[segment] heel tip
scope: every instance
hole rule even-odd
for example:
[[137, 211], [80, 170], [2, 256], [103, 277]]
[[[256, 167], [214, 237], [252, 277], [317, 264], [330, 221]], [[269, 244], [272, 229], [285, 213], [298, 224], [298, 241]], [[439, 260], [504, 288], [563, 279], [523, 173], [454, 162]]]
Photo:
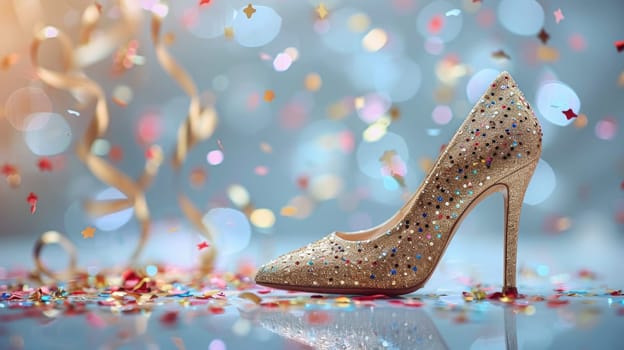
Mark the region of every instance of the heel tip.
[[518, 298], [519, 294], [517, 288], [515, 287], [509, 287], [507, 286], [503, 288], [502, 293], [504, 295], [508, 297], [514, 298]]

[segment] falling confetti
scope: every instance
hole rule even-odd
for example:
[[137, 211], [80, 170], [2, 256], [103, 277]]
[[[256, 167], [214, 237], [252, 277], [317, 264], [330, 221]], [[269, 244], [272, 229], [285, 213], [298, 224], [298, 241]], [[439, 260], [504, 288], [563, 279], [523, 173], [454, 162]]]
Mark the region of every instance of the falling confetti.
[[12, 53], [2, 57], [0, 60], [0, 69], [5, 70], [5, 71], [9, 69], [18, 62], [20, 56], [16, 53]]
[[224, 37], [229, 40], [232, 40], [234, 37], [234, 31], [233, 27], [225, 27], [224, 30]]
[[271, 102], [275, 98], [275, 94], [273, 90], [266, 90], [263, 97], [266, 102]]
[[37, 209], [38, 196], [35, 193], [31, 192], [30, 192], [26, 200], [30, 207], [30, 213], [33, 214], [34, 214]]
[[445, 16], [449, 17], [450, 16], [459, 16], [461, 14], [461, 10], [457, 9], [453, 9], [448, 11], [445, 13]]
[[197, 249], [201, 251], [202, 250], [208, 248], [210, 246], [208, 242], [204, 241], [198, 244], [197, 245]]
[[324, 4], [324, 3], [321, 2], [315, 9], [315, 11], [320, 19], [322, 20], [326, 18], [329, 12], [328, 11]]
[[567, 121], [577, 117], [577, 114], [570, 108], [567, 110], [561, 112], [566, 116]]
[[208, 5], [210, 4], [211, 0], [200, 0], [199, 5], [199, 6]]
[[545, 30], [543, 27], [538, 34], [537, 36], [543, 44], [547, 44], [548, 40], [549, 40], [550, 36]]
[[252, 5], [250, 2], [245, 9], [243, 11], [249, 20], [252, 16], [256, 11], [256, 10]]
[[617, 52], [623, 52], [624, 50], [624, 40], [619, 40], [614, 43], [614, 45], [616, 48]]
[[555, 19], [556, 23], [558, 24], [565, 18], [563, 14], [561, 9], [559, 7], [557, 10], [553, 12]]
[[4, 164], [0, 170], [0, 171], [4, 176], [8, 176], [18, 174], [18, 169], [14, 166], [10, 164]]
[[89, 226], [82, 230], [81, 233], [84, 239], [91, 238], [93, 238], [95, 233], [96, 229], [90, 226]]
[[492, 53], [492, 57], [498, 59], [506, 59], [508, 60], [512, 58], [502, 49]]
[[43, 157], [39, 159], [37, 165], [40, 171], [44, 172], [45, 171], [50, 171], [50, 173], [53, 169], [53, 167], [51, 161], [47, 158]]

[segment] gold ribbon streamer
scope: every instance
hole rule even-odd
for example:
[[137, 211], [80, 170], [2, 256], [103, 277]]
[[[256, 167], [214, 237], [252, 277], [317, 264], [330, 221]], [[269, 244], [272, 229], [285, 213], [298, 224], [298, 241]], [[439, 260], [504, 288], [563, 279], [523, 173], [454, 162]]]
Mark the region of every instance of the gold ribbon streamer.
[[[116, 188], [126, 196], [125, 200], [102, 201], [97, 204], [88, 203], [85, 208], [97, 214], [106, 214], [133, 207], [135, 216], [141, 225], [141, 234], [139, 242], [132, 255], [131, 261], [135, 261], [143, 249], [149, 236], [150, 223], [149, 218], [149, 212], [144, 193], [145, 188], [152, 180], [156, 174], [162, 158], [156, 148], [155, 156], [147, 160], [143, 174], [139, 182], [135, 182], [128, 176], [104, 160], [92, 154], [91, 149], [93, 142], [105, 134], [109, 123], [108, 109], [105, 94], [99, 85], [91, 79], [77, 75], [74, 71], [73, 46], [68, 36], [56, 27], [48, 26], [36, 32], [30, 51], [32, 63], [39, 78], [50, 86], [60, 89], [69, 90], [76, 89], [96, 97], [95, 113], [82, 139], [78, 144], [76, 150], [78, 158], [82, 161], [95, 177], [104, 183]], [[63, 61], [64, 72], [59, 72], [44, 68], [39, 65], [38, 54], [41, 44], [48, 39], [58, 39], [61, 44], [64, 62]]]
[[[188, 116], [178, 130], [176, 146], [172, 162], [178, 178], [180, 169], [190, 149], [197, 143], [209, 138], [215, 130], [218, 120], [215, 109], [211, 106], [201, 106], [200, 98], [196, 87], [191, 77], [175, 60], [169, 53], [160, 39], [160, 32], [162, 21], [162, 16], [154, 11], [152, 16], [151, 27], [151, 34], [157, 58], [162, 67], [178, 84], [190, 98]], [[187, 196], [180, 192], [178, 196], [179, 206], [186, 217], [209, 241], [212, 245], [203, 254], [201, 258], [201, 272], [206, 273], [211, 270], [216, 253], [215, 238], [212, 232], [202, 221], [202, 213]]]
[[[33, 276], [41, 281], [41, 275], [46, 275], [56, 281], [67, 279], [73, 277], [77, 271], [77, 259], [75, 246], [62, 234], [56, 231], [47, 231], [41, 235], [41, 236], [36, 242], [33, 250], [33, 254], [36, 270]], [[59, 272], [55, 272], [49, 269], [43, 262], [40, 255], [44, 247], [51, 244], [59, 244], [69, 256], [69, 265], [66, 270]]]

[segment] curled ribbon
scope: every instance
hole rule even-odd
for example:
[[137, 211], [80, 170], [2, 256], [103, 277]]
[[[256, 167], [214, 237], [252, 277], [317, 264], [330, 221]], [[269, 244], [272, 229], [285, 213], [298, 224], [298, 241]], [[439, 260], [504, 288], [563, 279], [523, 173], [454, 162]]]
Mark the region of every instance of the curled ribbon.
[[[178, 178], [180, 169], [189, 151], [196, 143], [208, 139], [213, 133], [217, 125], [218, 120], [216, 112], [213, 106], [201, 106], [200, 98], [196, 87], [191, 77], [175, 60], [169, 53], [160, 39], [160, 32], [163, 14], [153, 11], [151, 26], [151, 34], [157, 58], [162, 67], [178, 84], [190, 98], [190, 103], [187, 117], [178, 130], [175, 150], [172, 162]], [[207, 238], [211, 245], [201, 256], [201, 273], [208, 273], [212, 268], [216, 252], [214, 235], [208, 227], [202, 222], [202, 212], [193, 204], [191, 200], [180, 191], [178, 198], [179, 205], [183, 213], [190, 222]]]
[[[58, 232], [54, 231], [47, 231], [41, 235], [41, 237], [36, 241], [33, 252], [34, 259], [36, 268], [35, 275], [36, 278], [40, 279], [40, 275], [46, 275], [56, 281], [71, 278], [77, 270], [77, 260], [75, 247], [65, 236]], [[59, 244], [62, 248], [69, 256], [69, 265], [67, 269], [61, 272], [55, 272], [49, 269], [43, 262], [40, 255], [44, 247], [51, 244]]]
[[[127, 175], [116, 168], [103, 159], [91, 153], [91, 147], [95, 140], [102, 137], [107, 131], [109, 120], [106, 98], [102, 89], [95, 81], [75, 73], [74, 52], [72, 43], [67, 35], [55, 27], [47, 26], [36, 32], [30, 51], [32, 63], [39, 78], [48, 85], [59, 89], [83, 91], [96, 98], [95, 113], [83, 137], [78, 143], [76, 150], [78, 158], [82, 161], [95, 177], [106, 184], [116, 188], [125, 195], [126, 199], [108, 201], [88, 202], [85, 207], [88, 212], [95, 215], [104, 215], [128, 208], [134, 208], [134, 213], [141, 226], [141, 236], [131, 258], [133, 262], [137, 259], [145, 245], [149, 236], [150, 221], [149, 210], [145, 199], [144, 190], [151, 182], [157, 172], [162, 160], [160, 149], [154, 145], [150, 152], [153, 156], [148, 158], [141, 178], [136, 182]], [[38, 54], [41, 44], [48, 39], [56, 39], [60, 42], [63, 55], [63, 72], [54, 71], [40, 66], [38, 59]]]

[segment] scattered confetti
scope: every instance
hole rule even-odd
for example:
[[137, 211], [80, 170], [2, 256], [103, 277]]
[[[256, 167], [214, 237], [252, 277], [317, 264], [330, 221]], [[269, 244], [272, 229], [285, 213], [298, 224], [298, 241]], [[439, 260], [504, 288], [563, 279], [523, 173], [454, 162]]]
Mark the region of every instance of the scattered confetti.
[[82, 230], [81, 233], [84, 239], [91, 238], [93, 238], [96, 230], [94, 227], [89, 226]]
[[322, 20], [326, 18], [329, 13], [323, 2], [321, 2], [315, 9], [315, 11], [320, 19]]
[[555, 19], [556, 23], [558, 24], [565, 18], [563, 14], [561, 9], [559, 7], [557, 10], [553, 12]]
[[617, 52], [623, 52], [624, 50], [624, 40], [619, 40], [614, 43], [614, 45], [616, 48]]
[[548, 40], [549, 40], [550, 36], [545, 30], [543, 27], [538, 34], [537, 36], [543, 44], [547, 44]]
[[243, 11], [249, 20], [252, 16], [256, 11], [256, 10], [252, 5], [250, 2], [245, 9]]
[[198, 244], [197, 243], [197, 248], [198, 250], [202, 250], [208, 248], [210, 246], [208, 242], [204, 241], [202, 242]]
[[205, 5], [209, 5], [211, 1], [212, 0], [200, 0], [199, 5], [201, 6]]
[[30, 192], [26, 200], [29, 205], [31, 214], [34, 214], [37, 209], [38, 197], [35, 193], [31, 192]]
[[577, 114], [570, 108], [567, 110], [561, 112], [566, 116], [567, 121], [577, 117]]

